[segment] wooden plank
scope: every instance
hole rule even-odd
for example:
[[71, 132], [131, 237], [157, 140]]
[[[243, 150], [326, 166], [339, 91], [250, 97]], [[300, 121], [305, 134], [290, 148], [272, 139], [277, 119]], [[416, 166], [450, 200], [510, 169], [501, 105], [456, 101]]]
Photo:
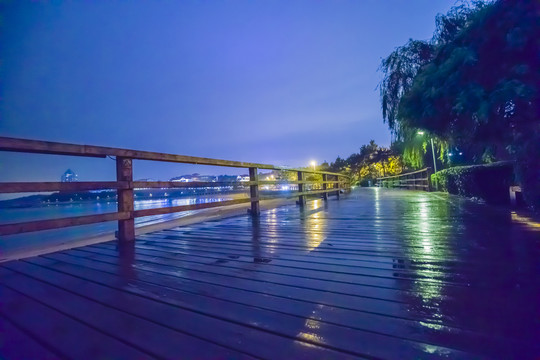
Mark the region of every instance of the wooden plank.
[[[451, 261], [427, 261], [417, 262], [404, 260], [401, 265], [394, 257], [376, 257], [358, 253], [353, 257], [340, 256], [340, 253], [332, 254], [314, 254], [314, 252], [303, 252], [293, 249], [278, 247], [270, 241], [261, 242], [261, 249], [265, 257], [274, 258], [278, 258], [284, 261], [289, 261], [297, 263], [301, 263], [306, 262], [316, 264], [321, 264], [336, 267], [337, 269], [350, 267], [354, 268], [361, 267], [368, 267], [387, 268], [392, 269], [393, 266], [405, 271], [414, 271], [423, 270], [442, 271], [450, 273], [460, 273], [456, 268], [456, 264]], [[195, 251], [229, 255], [231, 253], [248, 255], [252, 254], [252, 243], [245, 242], [248, 246], [244, 246], [243, 242], [236, 243], [229, 238], [224, 243], [223, 238], [213, 238], [203, 234], [192, 235], [183, 237], [178, 236], [173, 239], [169, 238], [169, 235], [152, 233], [138, 236], [141, 241], [137, 246], [146, 245], [151, 245], [156, 242], [163, 246], [181, 247], [189, 244]], [[221, 244], [220, 248], [216, 248], [216, 244]], [[266, 237], [270, 240], [274, 237]]]
[[[315, 229], [308, 232], [295, 228], [287, 227], [278, 231], [262, 231], [258, 237], [258, 243], [264, 246], [274, 246], [278, 249], [283, 248], [289, 248], [304, 251], [307, 247], [312, 250], [323, 249], [340, 253], [353, 252], [360, 255], [365, 251], [370, 253], [375, 261], [380, 257], [394, 257], [404, 251], [418, 251], [423, 249], [421, 244], [411, 244], [406, 246], [391, 240], [392, 233], [381, 234], [380, 241], [367, 240], [360, 242], [355, 240], [361, 236], [369, 236], [369, 232], [356, 232], [352, 234], [338, 233], [337, 230], [331, 230], [319, 225], [319, 229]], [[227, 238], [227, 245], [235, 246], [240, 245], [249, 247], [252, 243], [252, 232], [240, 228], [230, 229], [217, 228], [193, 229], [185, 229], [181, 228], [164, 230], [160, 232], [144, 235], [167, 240], [189, 240], [197, 237], [206, 242], [219, 242]], [[465, 247], [452, 248], [444, 244], [433, 244], [431, 249], [441, 252], [451, 250], [460, 250]], [[427, 255], [421, 260], [431, 264], [441, 259], [440, 254]], [[309, 237], [316, 237], [321, 240], [316, 248], [309, 244]], [[454, 257], [443, 258], [444, 263], [454, 265]], [[275, 226], [274, 223], [266, 226]], [[279, 242], [274, 239], [279, 238]]]
[[[161, 274], [178, 275], [183, 276], [187, 275], [191, 278], [201, 278], [207, 281], [217, 281], [228, 283], [232, 286], [249, 286], [249, 288], [267, 289], [268, 293], [274, 293], [271, 289], [275, 288], [281, 293], [285, 289], [285, 293], [298, 299], [317, 299], [331, 305], [390, 316], [411, 319], [411, 314], [407, 310], [406, 304], [381, 299], [376, 296], [380, 293], [376, 287], [358, 287], [353, 284], [349, 284], [311, 278], [290, 276], [259, 270], [253, 270], [263, 266], [254, 262], [250, 267], [243, 269], [211, 266], [207, 263], [199, 263], [158, 258], [138, 250], [134, 258], [137, 262], [137, 268], [155, 272]], [[114, 252], [100, 251], [93, 248], [94, 255], [85, 254], [80, 252], [82, 250], [72, 250], [65, 253], [78, 257], [77, 261], [87, 258], [93, 261], [101, 261], [111, 263], [116, 263]], [[45, 257], [70, 261], [60, 254], [52, 254]], [[435, 319], [426, 315], [424, 319], [430, 322], [441, 323], [441, 319]], [[371, 288], [371, 293], [365, 290]], [[369, 281], [362, 282], [369, 285]]]
[[52, 349], [47, 348], [23, 330], [18, 327], [7, 318], [0, 316], [0, 359], [42, 359], [51, 360], [60, 358], [61, 354]]
[[317, 190], [313, 190], [301, 192], [296, 193], [297, 197], [299, 195], [310, 195], [323, 194], [336, 192], [336, 189], [334, 188], [335, 189]]
[[[276, 185], [305, 184], [322, 184], [326, 183], [327, 184], [331, 184], [338, 183], [338, 181], [310, 181], [306, 180], [298, 181], [299, 180], [289, 181], [290, 180], [284, 181], [276, 180], [272, 181], [268, 181], [264, 180], [265, 181], [258, 181], [259, 186], [260, 185], [271, 185], [276, 184]], [[245, 182], [243, 183], [250, 184], [250, 182], [249, 182]], [[324, 175], [326, 174], [321, 174]]]
[[[6, 151], [36, 153], [91, 157], [99, 157], [114, 156], [142, 160], [150, 160], [168, 162], [172, 162], [229, 167], [246, 168], [255, 167], [260, 169], [294, 171], [298, 171], [298, 169], [294, 169], [265, 164], [225, 160], [190, 156], [178, 155], [164, 153], [105, 147], [97, 146], [52, 142], [4, 137], [0, 137], [0, 151]], [[302, 171], [313, 173], [320, 173], [335, 174], [330, 172], [320, 172], [307, 169]]]
[[[72, 315], [80, 317], [96, 317], [96, 327], [103, 331], [125, 333], [118, 328], [118, 323], [134, 327], [125, 334], [126, 340], [136, 342], [142, 347], [146, 347], [162, 358], [236, 358], [255, 357], [270, 358], [274, 356], [281, 358], [289, 356], [293, 358], [334, 357], [340, 355], [346, 358], [353, 358], [344, 353], [337, 353], [311, 342], [312, 347], [307, 348], [299, 341], [294, 341], [269, 329], [226, 318], [226, 315], [216, 309], [210, 315], [200, 308], [192, 308], [184, 302], [166, 302], [166, 297], [149, 296], [143, 291], [129, 291], [125, 285], [125, 279], [121, 279], [113, 284], [103, 285], [101, 281], [84, 281], [77, 277], [20, 264], [9, 264], [9, 268], [26, 275], [24, 284], [11, 284], [34, 296], [45, 295], [45, 301], [52, 297], [61, 296], [65, 300], [60, 303], [50, 301], [52, 305], [64, 308], [68, 311], [78, 305], [80, 310]], [[202, 297], [198, 297], [198, 301], [204, 301]], [[132, 319], [129, 323], [123, 319]], [[186, 333], [192, 336], [181, 336]], [[118, 311], [119, 315], [111, 315]]]
[[415, 183], [421, 181], [428, 181], [428, 179], [426, 178], [418, 178], [414, 179], [405, 179], [399, 180], [400, 182], [405, 183]]
[[107, 213], [95, 215], [90, 215], [75, 217], [71, 217], [56, 219], [34, 221], [8, 224], [4, 224], [0, 225], [0, 235], [9, 235], [30, 232], [53, 229], [97, 223], [124, 219], [128, 219], [131, 215], [127, 212], [121, 212], [117, 213]]
[[[355, 247], [349, 246], [335, 247], [332, 242], [328, 242], [333, 245], [319, 246], [314, 248], [308, 244], [301, 244], [287, 243], [283, 241], [275, 243], [275, 237], [272, 238], [266, 242], [259, 240], [259, 244], [262, 250], [267, 246], [275, 251], [280, 253], [284, 252], [325, 257], [339, 257], [344, 260], [352, 260], [357, 258], [370, 259], [375, 261], [396, 260], [404, 258], [403, 251], [398, 249], [392, 249], [369, 246]], [[184, 240], [198, 240], [196, 245], [203, 244], [210, 247], [216, 244], [222, 244], [225, 249], [251, 249], [253, 244], [243, 241], [235, 241], [232, 236], [228, 238], [226, 243], [223, 242], [222, 238], [205, 236], [204, 234], [190, 234], [179, 237], [173, 235], [169, 235], [162, 240], [165, 242], [169, 241], [173, 243]], [[436, 263], [453, 264], [454, 258], [448, 258], [437, 256], [427, 256], [422, 259], [422, 263], [431, 264]], [[147, 239], [147, 236], [153, 235], [143, 235], [140, 239]], [[234, 238], [238, 239], [238, 235]]]
[[[186, 188], [219, 187], [227, 186], [236, 187], [241, 186], [260, 185], [284, 184], [287, 185], [300, 183], [297, 181], [290, 181], [286, 182], [274, 181], [240, 182], [189, 182], [167, 181], [135, 181], [131, 183], [127, 181], [120, 181], [116, 182], [108, 181], [99, 181], [97, 182], [0, 182], [0, 193], [40, 192], [55, 191], [76, 191], [99, 190], [109, 190], [135, 188], [135, 189], [148, 188]], [[311, 181], [303, 181], [302, 184], [319, 184], [323, 182]], [[328, 181], [325, 183], [338, 183], [335, 181]]]
[[[24, 269], [24, 265], [19, 263], [12, 263], [6, 266], [17, 271], [16, 276], [2, 278], [2, 284], [30, 298], [38, 300], [45, 305], [58, 311], [91, 327], [103, 334], [96, 338], [109, 339], [108, 344], [115, 340], [127, 344], [121, 350], [126, 352], [115, 355], [110, 354], [106, 358], [137, 358], [141, 356], [129, 357], [129, 350], [124, 350], [127, 346], [136, 349], [153, 357], [166, 359], [181, 358], [215, 358], [219, 356], [230, 357], [242, 357], [242, 353], [214, 344], [210, 342], [187, 334], [171, 327], [156, 323], [155, 319], [151, 320], [129, 313], [129, 309], [143, 306], [138, 296], [121, 293], [88, 282], [82, 283], [76, 279], [72, 280], [81, 287], [75, 288], [68, 283], [64, 284], [68, 289], [61, 288], [43, 280], [42, 276], [40, 280], [33, 277], [40, 274], [31, 273], [23, 275], [20, 271]], [[156, 313], [164, 317], [169, 317], [177, 310], [176, 321], [183, 322], [185, 327], [191, 322], [189, 313], [183, 313], [177, 309], [173, 309], [158, 303], [154, 304], [146, 303], [155, 307], [148, 309], [146, 313]], [[100, 354], [94, 358], [104, 358], [109, 346], [104, 344], [99, 347]], [[82, 345], [87, 342], [96, 340], [81, 338], [71, 346]], [[56, 275], [49, 273], [52, 281]], [[93, 293], [97, 295], [92, 297]]]
[[[383, 237], [380, 242], [373, 241], [355, 242], [355, 237], [337, 235], [333, 232], [318, 231], [314, 230], [307, 234], [296, 229], [283, 229], [283, 232], [273, 232], [269, 233], [263, 232], [258, 236], [258, 243], [262, 246], [271, 246], [277, 249], [294, 249], [302, 251], [308, 250], [312, 251], [325, 249], [341, 255], [348, 253], [355, 255], [369, 254], [375, 260], [379, 258], [394, 258], [405, 251], [418, 251], [424, 248], [420, 245], [414, 245], [404, 246], [392, 241], [385, 241]], [[239, 230], [235, 232], [219, 229], [184, 230], [176, 230], [164, 230], [163, 232], [143, 235], [158, 238], [162, 238], [166, 241], [187, 240], [198, 238], [202, 241], [210, 243], [217, 242], [223, 243], [222, 239], [227, 239], [227, 246], [251, 246], [252, 233]], [[438, 255], [428, 255], [421, 260], [431, 265], [441, 260], [446, 264], [455, 264], [452, 257], [442, 257]], [[434, 244], [432, 248], [438, 251], [446, 251], [456, 249], [445, 245]], [[315, 248], [309, 242], [309, 236], [316, 236], [321, 240]], [[357, 236], [365, 236], [366, 234], [360, 232]], [[279, 242], [274, 241], [279, 236]]]
[[424, 172], [425, 172], [430, 168], [425, 168], [420, 170], [407, 173], [405, 173], [397, 175], [384, 177], [378, 178], [375, 180], [380, 180], [393, 179], [405, 176], [407, 176]]
[[[317, 181], [286, 181], [286, 182], [277, 180], [273, 181], [264, 181], [222, 182], [189, 182], [167, 181], [133, 181], [133, 188], [188, 188], [211, 187], [237, 187], [255, 185], [286, 185], [303, 183], [304, 184], [320, 184], [323, 182]], [[337, 181], [328, 181], [325, 183], [337, 183]]]
[[[454, 282], [461, 282], [464, 273], [455, 271], [454, 265], [462, 265], [451, 261], [426, 260], [418, 263], [405, 261], [400, 265], [397, 261], [402, 255], [396, 255], [376, 258], [374, 252], [362, 252], [358, 251], [344, 252], [336, 248], [336, 242], [332, 241], [333, 247], [325, 247], [326, 251], [319, 254], [315, 253], [316, 249], [311, 250], [310, 246], [294, 246], [294, 240], [281, 239], [279, 243], [288, 242], [291, 246], [276, 245], [274, 236], [268, 237], [263, 242], [263, 233], [257, 243], [261, 252], [273, 254], [280, 259], [285, 259], [292, 256], [297, 261], [302, 258], [307, 258], [314, 264], [324, 263], [340, 268], [340, 264], [331, 264], [337, 259], [341, 259], [345, 262], [353, 262], [358, 265], [348, 270], [355, 273], [364, 269], [383, 269], [394, 278], [398, 276], [405, 278], [418, 276], [418, 270], [426, 269], [430, 275], [436, 270], [444, 271], [435, 273], [432, 278], [440, 280], [444, 279]], [[144, 235], [139, 238], [146, 241], [137, 245], [163, 246], [164, 250], [177, 248], [182, 251], [187, 245], [194, 250], [205, 252], [219, 245], [220, 251], [233, 252], [237, 254], [248, 253], [252, 251], [253, 245], [248, 241], [237, 240], [242, 234], [235, 235], [223, 233], [222, 237], [210, 237], [202, 232], [183, 236], [172, 236]], [[381, 248], [382, 253], [388, 252]], [[417, 251], [412, 249], [409, 251]]]
[[[213, 296], [202, 295], [198, 293], [168, 288], [135, 280], [131, 283], [139, 290], [133, 292], [150, 300], [155, 300], [185, 309], [194, 311], [216, 317], [222, 317], [232, 322], [253, 326], [257, 328], [303, 341], [307, 332], [298, 332], [299, 328], [305, 327], [305, 314], [311, 312], [312, 306], [304, 304], [304, 310], [300, 316], [296, 316], [279, 311], [273, 311], [241, 303], [226, 301]], [[353, 353], [359, 356], [369, 355], [384, 358], [389, 358], [394, 354], [399, 353], [409, 358], [423, 357], [425, 353], [421, 349], [425, 343], [418, 344], [410, 340], [379, 333], [362, 329], [359, 323], [352, 327], [328, 322], [318, 313], [307, 322], [312, 329], [317, 329], [316, 336], [310, 339], [314, 343]], [[85, 279], [127, 292], [133, 291], [124, 287], [122, 279], [114, 275], [87, 271], [82, 274], [83, 280], [75, 279], [67, 272], [60, 274], [40, 267], [20, 266], [20, 271], [66, 289], [74, 288], [78, 292], [83, 292], [89, 296], [94, 296], [94, 291], [90, 293], [91, 289], [81, 290], [86, 284]], [[438, 352], [447, 352], [459, 357], [460, 352], [434, 344], [429, 345], [436, 347]], [[348, 341], [352, 334], [363, 341]], [[153, 306], [149, 301], [149, 306]]]
[[281, 198], [286, 199], [295, 198], [300, 196], [304, 196], [304, 200], [307, 201], [307, 196], [311, 195], [315, 195], [328, 193], [330, 195], [335, 195], [336, 191], [335, 187], [330, 189], [324, 190], [312, 190], [300, 192], [292, 192], [291, 194], [271, 196], [260, 196], [260, 200], [266, 200], [277, 199]]
[[[263, 246], [267, 245], [279, 248], [282, 246], [291, 246], [301, 250], [308, 248], [314, 248], [308, 244], [309, 236], [315, 236], [321, 239], [318, 248], [325, 248], [334, 251], [351, 251], [358, 252], [364, 250], [379, 250], [379, 254], [373, 254], [375, 261], [376, 257], [387, 252], [393, 256], [396, 251], [400, 252], [404, 250], [411, 251], [417, 251], [423, 249], [422, 245], [414, 244], [405, 246], [396, 242], [391, 239], [392, 234], [381, 235], [379, 242], [367, 240], [362, 242], [354, 241], [360, 236], [368, 236], [369, 232], [359, 232], [355, 235], [338, 234], [336, 230], [312, 230], [308, 233], [294, 228], [286, 228], [281, 231], [261, 232], [258, 238], [258, 242]], [[252, 233], [243, 229], [238, 229], [234, 231], [219, 228], [215, 229], [209, 229], [196, 230], [186, 229], [169, 229], [158, 232], [144, 235], [156, 238], [162, 238], [165, 240], [189, 240], [196, 236], [201, 238], [204, 242], [222, 242], [221, 239], [227, 239], [227, 244], [236, 245], [246, 245], [251, 246], [252, 237]], [[446, 251], [456, 249], [444, 244], [433, 244], [431, 248], [440, 251]], [[454, 258], [444, 258], [446, 263], [451, 264]], [[434, 264], [426, 258], [422, 260], [430, 264]], [[441, 257], [434, 256], [428, 259], [433, 260]], [[279, 237], [279, 242], [274, 241], [276, 237]]]
[[[139, 247], [136, 252], [146, 259], [151, 256], [155, 257], [152, 261], [163, 264], [178, 266], [183, 268], [208, 270], [207, 264], [213, 265], [211, 271], [218, 271], [225, 274], [236, 274], [237, 270], [250, 269], [254, 279], [268, 280], [295, 285], [299, 283], [312, 288], [331, 288], [335, 285], [340, 293], [345, 293], [366, 297], [379, 298], [377, 289], [385, 289], [400, 290], [404, 285], [400, 283], [412, 282], [422, 284], [426, 286], [466, 287], [468, 285], [449, 281], [448, 279], [433, 279], [411, 275], [407, 277], [405, 273], [401, 277], [396, 277], [394, 272], [382, 272], [372, 269], [360, 269], [354, 273], [318, 270], [298, 266], [284, 265], [278, 266], [269, 261], [260, 267], [255, 261], [222, 260], [206, 256], [199, 256], [179, 250], [167, 252], [161, 249], [147, 249]], [[80, 250], [113, 256], [117, 253], [111, 249], [102, 249], [105, 247], [96, 247], [92, 246]], [[402, 302], [394, 296], [390, 300], [398, 302]], [[178, 263], [178, 259], [182, 259], [182, 263]], [[373, 288], [367, 290], [364, 286]]]
[[[341, 274], [340, 281], [354, 283], [359, 275], [390, 277], [395, 277], [398, 270], [394, 269], [390, 266], [340, 266], [340, 264], [322, 263], [296, 260], [292, 261], [286, 259], [281, 256], [269, 257], [264, 257], [270, 260], [267, 267], [272, 268], [279, 267], [278, 272], [284, 274], [295, 274], [300, 275], [304, 272], [319, 279], [334, 278], [335, 274]], [[169, 243], [157, 240], [153, 243], [138, 243], [137, 247], [141, 249], [152, 250], [163, 254], [172, 255], [174, 254], [174, 258], [183, 258], [188, 255], [191, 258], [209, 259], [214, 259], [218, 260], [223, 259], [223, 255], [201, 250], [197, 246], [197, 241], [192, 241], [185, 244], [195, 248], [188, 251], [184, 250], [184, 246], [174, 246]], [[418, 274], [418, 270], [399, 269], [400, 276], [404, 278], [421, 280], [427, 278], [438, 281], [444, 281], [450, 283], [459, 283], [462, 278], [459, 274], [442, 272], [429, 276]], [[228, 260], [229, 263], [239, 263], [248, 264], [253, 262], [253, 258], [248, 256], [243, 256], [236, 259]], [[227, 241], [227, 239], [222, 239], [222, 241]], [[234, 254], [239, 254], [235, 250]], [[281, 268], [281, 266], [286, 267], [286, 269]]]
[[[140, 269], [137, 274], [136, 289], [143, 291], [145, 296], [174, 304], [209, 307], [205, 311], [218, 311], [223, 314], [231, 315], [235, 313], [239, 320], [259, 324], [270, 322], [284, 324], [287, 320], [280, 314], [286, 314], [302, 318], [314, 308], [318, 309], [311, 325], [321, 324], [320, 329], [331, 323], [347, 328], [350, 334], [358, 330], [356, 337], [361, 339], [363, 330], [388, 335], [401, 339], [423, 342], [428, 341], [433, 345], [475, 352], [482, 348], [490, 349], [493, 355], [508, 353], [512, 348], [519, 348], [527, 344], [489, 336], [469, 331], [440, 325], [432, 327], [426, 327], [415, 321], [386, 317], [378, 315], [347, 310], [320, 304], [300, 301], [287, 297], [280, 297], [228, 287], [228, 283], [218, 284], [202, 283], [192, 279], [163, 276], [157, 276]], [[123, 282], [119, 276], [117, 268], [113, 265], [100, 264], [98, 271], [84, 266], [71, 266], [67, 263], [60, 263], [49, 259], [40, 258], [27, 260], [46, 269], [50, 269], [91, 281], [115, 287]], [[269, 310], [276, 313], [269, 313], [270, 319], [264, 321], [257, 317], [258, 313], [253, 313], [253, 306], [259, 309]], [[38, 275], [48, 279], [47, 272], [40, 271]], [[335, 343], [331, 337], [324, 336], [327, 342]], [[194, 299], [192, 296], [200, 297], [202, 295], [209, 298]], [[234, 304], [244, 305], [246, 307], [238, 307]], [[131, 291], [131, 287], [124, 290]]]
[[9, 288], [4, 285], [0, 285], [0, 290], [2, 294], [2, 306], [0, 312], [3, 316], [9, 318], [11, 322], [16, 323], [19, 328], [23, 328], [35, 338], [40, 339], [40, 341], [60, 354], [59, 358], [70, 359], [103, 359], [107, 358], [130, 359], [151, 359], [150, 354], [140, 351], [116, 339], [106, 335], [64, 314], [44, 305], [40, 301], [28, 297]]
[[98, 157], [115, 156], [119, 157], [143, 160], [152, 160], [170, 162], [175, 162], [195, 164], [247, 168], [254, 165], [259, 168], [264, 168], [273, 169], [272, 165], [257, 164], [242, 162], [187, 156], [145, 151], [86, 145], [82, 145], [34, 140], [0, 137], [0, 151], [28, 152], [48, 154], [69, 155], [73, 156]]
[[[171, 281], [177, 282], [177, 288], [193, 288], [185, 284], [185, 280], [193, 280], [240, 289], [257, 292], [268, 295], [279, 296], [288, 299], [292, 298], [317, 304], [316, 309], [328, 306], [335, 306], [340, 308], [377, 314], [394, 318], [399, 317], [386, 310], [381, 310], [385, 303], [380, 303], [378, 307], [368, 311], [365, 307], [370, 300], [351, 300], [341, 304], [339, 299], [346, 296], [329, 293], [325, 287], [315, 291], [295, 286], [287, 288], [273, 283], [259, 282], [249, 279], [238, 282], [231, 278], [225, 278], [220, 274], [208, 276], [201, 274], [197, 275], [189, 271], [165, 270], [167, 268], [158, 265], [150, 267], [135, 260], [138, 278], [145, 279], [143, 272], [150, 271], [148, 281], [154, 282], [165, 277], [170, 277]], [[56, 260], [71, 262], [77, 266], [86, 266], [113, 273], [118, 272], [109, 266], [115, 266], [115, 260], [105, 261], [111, 265], [102, 264], [102, 259], [88, 259], [72, 260], [60, 254], [49, 256]], [[428, 328], [433, 329], [441, 329], [446, 326], [450, 326], [449, 331], [458, 334], [464, 331], [468, 334], [470, 330], [465, 330], [459, 327], [454, 330], [450, 330], [454, 325], [450, 319], [444, 319], [444, 323], [437, 323], [437, 319], [431, 320], [421, 314], [410, 313], [408, 309], [408, 317], [400, 318], [421, 321], [424, 325], [419, 328], [425, 328], [427, 324], [432, 323]], [[495, 343], [501, 339], [482, 336], [473, 332], [471, 336], [479, 341]], [[169, 287], [175, 287], [170, 283], [162, 285]], [[207, 294], [210, 289], [206, 288], [203, 293]], [[425, 334], [426, 329], [419, 332]], [[282, 292], [275, 292], [281, 288]], [[519, 345], [513, 348], [520, 349]], [[523, 343], [524, 347], [530, 346]]]
[[126, 182], [116, 182], [102, 181], [100, 182], [0, 182], [0, 193], [9, 193], [32, 192], [63, 191], [85, 191], [90, 190], [123, 189], [128, 188], [129, 184]]
[[[267, 248], [260, 246], [260, 256], [269, 260], [269, 264], [276, 265], [287, 264], [292, 267], [297, 267], [322, 271], [356, 274], [365, 270], [374, 271], [381, 274], [388, 273], [393, 275], [398, 272], [406, 277], [414, 277], [417, 272], [434, 273], [435, 279], [451, 279], [462, 278], [466, 275], [470, 276], [470, 272], [474, 272], [474, 268], [467, 272], [462, 270], [458, 271], [453, 267], [442, 266], [437, 264], [429, 264], [411, 265], [408, 261], [401, 264], [392, 259], [386, 262], [378, 261], [369, 262], [361, 259], [369, 257], [360, 257], [360, 259], [343, 258], [338, 255], [334, 257], [316, 257], [311, 253], [300, 253], [296, 251], [285, 252], [271, 247]], [[137, 243], [137, 248], [151, 249], [180, 254], [184, 253], [194, 256], [206, 256], [210, 258], [221, 259], [229, 257], [235, 260], [227, 260], [231, 262], [237, 261], [246, 262], [253, 262], [253, 246], [241, 248], [231, 248], [227, 246], [220, 246], [218, 242], [205, 246], [201, 244], [203, 237], [197, 237], [190, 241], [175, 241], [173, 245], [163, 238], [157, 238], [141, 237], [141, 242]], [[230, 241], [222, 239], [220, 244], [224, 245]], [[408, 292], [411, 290], [399, 290]]]
[[247, 203], [253, 200], [249, 198], [245, 198], [243, 199], [238, 199], [205, 203], [168, 207], [149, 209], [137, 210], [133, 212], [134, 217], [140, 217], [154, 215], [165, 214], [184, 211], [195, 210], [225, 206]]

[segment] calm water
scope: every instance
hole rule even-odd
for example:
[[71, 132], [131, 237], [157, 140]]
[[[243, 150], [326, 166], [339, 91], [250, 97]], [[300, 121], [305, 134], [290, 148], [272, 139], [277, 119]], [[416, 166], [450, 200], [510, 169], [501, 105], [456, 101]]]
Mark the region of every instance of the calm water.
[[[117, 228], [116, 222], [101, 223], [30, 233], [0, 237], [0, 259], [16, 252], [41, 248], [114, 232]], [[0, 224], [68, 217], [117, 212], [117, 202], [80, 202], [82, 203], [63, 204], [57, 205], [53, 204], [46, 206], [27, 208], [0, 209]], [[245, 194], [224, 194], [214, 196], [166, 199], [144, 200], [135, 201], [135, 210], [185, 205], [230, 200]], [[143, 226], [184, 217], [202, 211], [197, 210], [177, 213], [149, 216], [135, 219], [136, 227]]]

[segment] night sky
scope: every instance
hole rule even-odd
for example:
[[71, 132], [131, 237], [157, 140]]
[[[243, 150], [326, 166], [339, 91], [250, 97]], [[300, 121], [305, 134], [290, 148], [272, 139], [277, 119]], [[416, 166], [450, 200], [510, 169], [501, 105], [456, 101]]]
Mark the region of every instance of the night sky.
[[[390, 134], [382, 120], [377, 85], [382, 75], [377, 70], [381, 59], [410, 38], [429, 39], [434, 31], [436, 14], [450, 9], [454, 0], [247, 1], [12, 1], [2, 5], [2, 27], [0, 35], [1, 72], [0, 135], [5, 136], [117, 147], [293, 166], [307, 166], [311, 160], [331, 162], [339, 155], [345, 158], [371, 139], [382, 145], [390, 145]], [[113, 160], [43, 155], [0, 153], [0, 181], [56, 181], [67, 168], [73, 169], [82, 181], [114, 179]], [[198, 166], [154, 163], [140, 161], [135, 163], [135, 177], [167, 180], [173, 176], [195, 172], [206, 174], [246, 173], [242, 170]]]

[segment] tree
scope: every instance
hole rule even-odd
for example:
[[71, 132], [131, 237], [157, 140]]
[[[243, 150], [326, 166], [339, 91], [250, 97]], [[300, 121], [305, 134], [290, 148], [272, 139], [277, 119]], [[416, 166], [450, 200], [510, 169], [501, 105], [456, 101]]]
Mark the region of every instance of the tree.
[[540, 204], [540, 163], [540, 21], [540, 2], [536, 0], [523, 0], [517, 1], [499, 0], [491, 2], [475, 2], [454, 7], [448, 14], [437, 17], [435, 34], [430, 41], [411, 40], [384, 59], [381, 66], [384, 76], [380, 86], [383, 117], [398, 139], [405, 142], [405, 150], [410, 152], [417, 132], [421, 128], [439, 139], [439, 144], [445, 146], [458, 146], [471, 155], [472, 161], [481, 161], [487, 151], [498, 159], [511, 156], [516, 160], [516, 168], [531, 201]]
[[378, 146], [373, 139], [369, 144], [360, 146], [360, 152], [351, 154], [347, 159], [337, 158], [335, 162], [331, 163], [329, 167], [330, 171], [344, 172], [351, 176], [354, 182], [366, 182], [380, 177], [399, 174], [403, 171], [403, 167], [400, 156], [394, 153], [391, 149]]

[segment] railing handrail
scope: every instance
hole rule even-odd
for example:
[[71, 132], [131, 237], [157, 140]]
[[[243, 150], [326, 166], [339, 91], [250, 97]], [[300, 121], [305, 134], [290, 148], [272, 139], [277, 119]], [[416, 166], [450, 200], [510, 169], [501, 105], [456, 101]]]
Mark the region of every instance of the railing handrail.
[[[259, 197], [259, 185], [274, 184], [298, 184], [298, 192], [293, 195], [288, 194], [284, 197], [298, 196], [300, 206], [304, 205], [306, 196], [314, 194], [322, 194], [325, 201], [330, 193], [335, 193], [338, 197], [342, 187], [350, 187], [350, 177], [343, 174], [311, 169], [300, 169], [264, 164], [206, 158], [127, 149], [53, 142], [5, 137], [0, 137], [0, 151], [62, 155], [86, 157], [115, 157], [117, 181], [72, 182], [0, 182], [0, 193], [63, 191], [112, 190], [117, 192], [117, 211], [108, 213], [6, 224], [0, 225], [0, 235], [6, 235], [89, 224], [108, 221], [118, 221], [118, 239], [122, 241], [132, 241], [135, 237], [134, 219], [138, 217], [239, 204], [251, 202], [251, 215], [257, 216], [259, 212], [259, 201], [268, 197]], [[242, 168], [249, 169], [250, 180], [239, 182], [191, 182], [185, 183], [170, 181], [133, 181], [132, 160], [146, 160]], [[141, 188], [178, 188], [215, 187], [220, 185], [231, 186], [250, 186], [250, 198], [159, 208], [134, 210], [134, 190]], [[267, 170], [277, 170], [297, 173], [297, 181], [258, 181], [258, 169]], [[304, 173], [322, 175], [322, 181], [313, 181], [305, 180]], [[322, 184], [322, 190], [307, 191], [306, 184]], [[339, 179], [348, 179], [346, 183]], [[335, 180], [328, 180], [331, 175]]]
[[383, 177], [375, 179], [377, 180], [382, 180], [401, 177], [415, 174], [428, 171], [430, 169], [431, 169], [430, 167], [426, 167], [426, 168], [412, 172], [399, 174], [398, 175]]
[[396, 187], [415, 190], [420, 189], [427, 191], [431, 191], [430, 176], [429, 178], [431, 167], [426, 167], [426, 168], [412, 172], [404, 173], [398, 175], [376, 178], [377, 186], [388, 187]]
[[56, 142], [5, 137], [0, 137], [0, 151], [22, 152], [33, 153], [62, 155], [88, 157], [100, 157], [115, 156], [129, 158], [136, 160], [147, 160], [217, 166], [243, 168], [255, 168], [267, 170], [301, 171], [305, 173], [310, 173], [345, 176], [344, 174], [306, 169], [291, 168], [283, 166], [277, 166], [269, 164], [254, 163], [210, 158], [189, 156], [147, 151], [89, 145], [84, 145]]

